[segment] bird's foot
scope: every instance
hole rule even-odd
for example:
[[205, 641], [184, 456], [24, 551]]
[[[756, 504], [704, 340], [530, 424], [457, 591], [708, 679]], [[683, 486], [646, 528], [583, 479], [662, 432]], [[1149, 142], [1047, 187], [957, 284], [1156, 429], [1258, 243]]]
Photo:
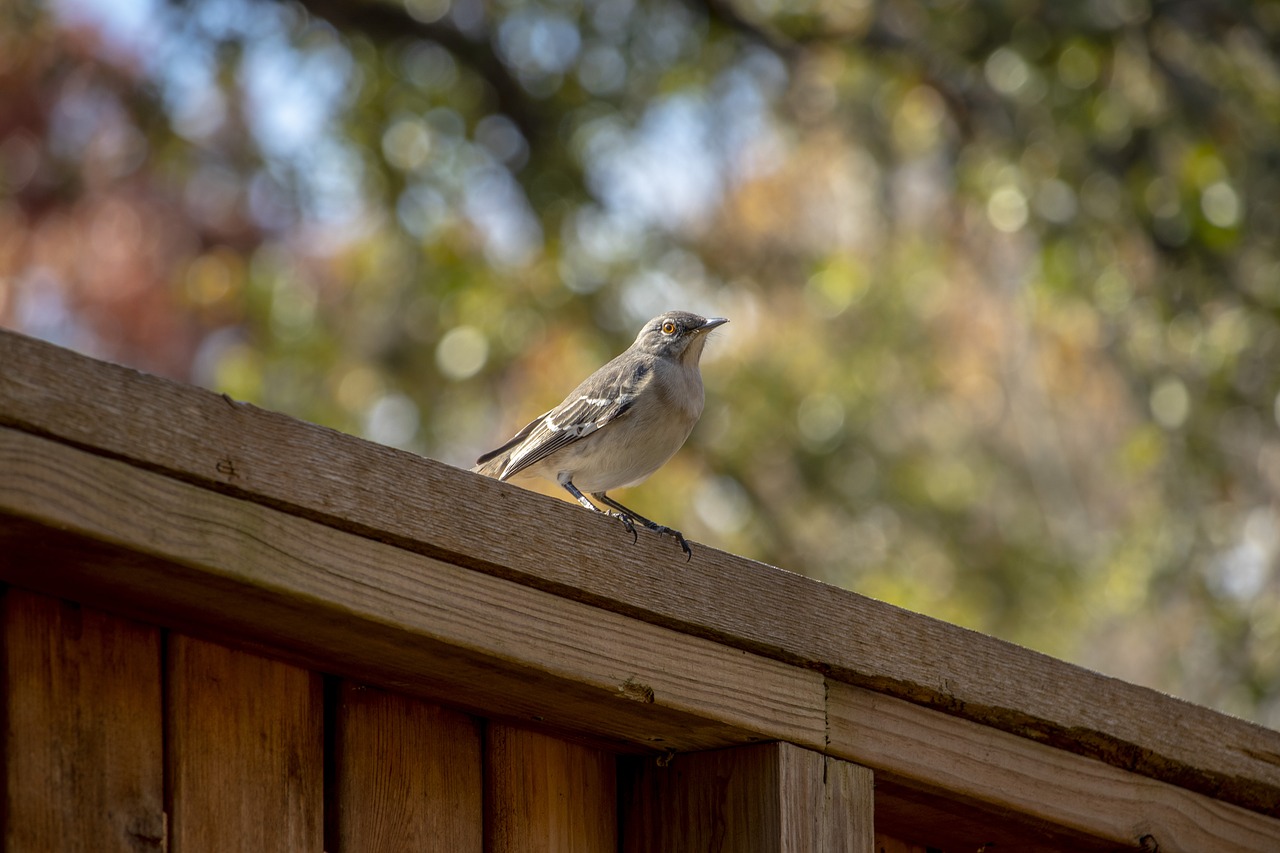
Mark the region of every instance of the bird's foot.
[[638, 541], [638, 534], [632, 518], [624, 513], [610, 511], [606, 511], [606, 514], [622, 522], [627, 530], [633, 535], [633, 545]]
[[657, 533], [671, 536], [676, 540], [686, 555], [686, 562], [690, 562], [692, 555], [692, 550], [682, 533], [679, 531], [669, 527], [650, 522], [645, 526]]

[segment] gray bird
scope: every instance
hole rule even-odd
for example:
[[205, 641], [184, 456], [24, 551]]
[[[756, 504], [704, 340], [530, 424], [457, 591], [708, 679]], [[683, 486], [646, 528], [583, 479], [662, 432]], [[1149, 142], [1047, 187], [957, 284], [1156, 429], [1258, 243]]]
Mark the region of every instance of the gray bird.
[[[670, 311], [648, 321], [629, 348], [583, 381], [560, 405], [534, 419], [505, 444], [479, 457], [473, 471], [502, 480], [539, 477], [559, 482], [583, 507], [620, 519], [636, 539], [635, 521], [661, 534], [672, 535], [690, 559], [692, 551], [681, 532], [648, 520], [609, 497], [605, 492], [643, 482], [676, 453], [686, 440], [704, 409], [704, 393], [699, 363], [709, 331], [729, 321], [724, 318], [705, 318], [685, 311]], [[592, 503], [583, 492], [615, 510], [604, 510]]]

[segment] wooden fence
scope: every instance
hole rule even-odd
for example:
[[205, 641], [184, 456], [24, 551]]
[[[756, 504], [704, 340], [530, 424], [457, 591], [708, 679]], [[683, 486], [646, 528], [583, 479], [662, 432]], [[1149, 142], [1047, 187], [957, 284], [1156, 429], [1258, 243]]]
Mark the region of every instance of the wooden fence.
[[687, 565], [668, 540], [642, 531], [637, 545], [612, 522], [561, 502], [224, 398], [0, 331], [0, 680], [3, 684], [0, 831], [4, 851], [615, 851], [1154, 851], [1280, 851], [1280, 733], [700, 544]]

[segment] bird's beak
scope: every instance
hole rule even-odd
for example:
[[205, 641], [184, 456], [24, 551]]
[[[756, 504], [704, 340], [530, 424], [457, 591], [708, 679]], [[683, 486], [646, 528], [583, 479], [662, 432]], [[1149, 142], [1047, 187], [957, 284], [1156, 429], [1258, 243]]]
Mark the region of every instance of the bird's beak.
[[730, 321], [726, 318], [710, 318], [705, 320], [703, 324], [699, 326], [696, 330], [699, 333], [706, 333], [721, 325], [725, 324]]

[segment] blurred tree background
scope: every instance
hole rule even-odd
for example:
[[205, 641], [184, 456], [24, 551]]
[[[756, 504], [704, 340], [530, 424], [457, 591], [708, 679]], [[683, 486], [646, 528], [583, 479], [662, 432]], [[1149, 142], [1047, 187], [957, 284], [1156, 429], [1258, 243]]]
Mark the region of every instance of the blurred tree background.
[[462, 466], [496, 443], [629, 343], [643, 319], [672, 306], [731, 318], [704, 358], [708, 410], [683, 453], [624, 500], [697, 539], [1280, 727], [1280, 3], [1128, 0], [1059, 4], [1035, 0], [98, 0], [9, 1], [0, 12], [0, 324]]

